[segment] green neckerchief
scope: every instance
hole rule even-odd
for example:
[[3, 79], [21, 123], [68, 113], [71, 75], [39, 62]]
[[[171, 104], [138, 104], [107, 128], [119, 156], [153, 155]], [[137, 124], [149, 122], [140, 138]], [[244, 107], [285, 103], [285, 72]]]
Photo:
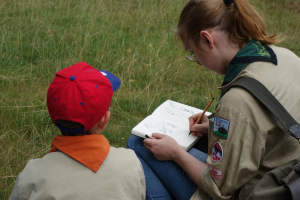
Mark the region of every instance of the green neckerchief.
[[[228, 84], [235, 79], [240, 72], [244, 69], [246, 65], [253, 62], [260, 61], [271, 62], [277, 65], [277, 59], [276, 55], [272, 49], [261, 42], [257, 40], [251, 40], [250, 42], [239, 51], [231, 61], [226, 72], [224, 80], [222, 84], [222, 86], [224, 86]], [[219, 101], [225, 93], [222, 90]]]

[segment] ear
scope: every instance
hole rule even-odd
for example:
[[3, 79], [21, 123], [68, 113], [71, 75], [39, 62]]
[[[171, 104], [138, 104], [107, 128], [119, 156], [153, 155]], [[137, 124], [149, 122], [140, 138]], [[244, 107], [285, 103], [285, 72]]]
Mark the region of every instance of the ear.
[[200, 41], [204, 42], [210, 49], [214, 48], [214, 40], [211, 34], [212, 32], [208, 30], [204, 30], [200, 32], [200, 33], [201, 40]]
[[110, 117], [110, 111], [107, 111], [102, 118], [98, 123], [98, 126], [103, 130], [104, 130], [109, 121]]

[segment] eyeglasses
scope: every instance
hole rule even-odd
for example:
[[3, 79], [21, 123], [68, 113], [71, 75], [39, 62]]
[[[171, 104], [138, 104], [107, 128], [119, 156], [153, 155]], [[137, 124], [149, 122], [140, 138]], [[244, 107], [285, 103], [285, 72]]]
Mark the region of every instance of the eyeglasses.
[[190, 61], [194, 62], [198, 62], [193, 52], [192, 51], [190, 55], [186, 55], [185, 58]]

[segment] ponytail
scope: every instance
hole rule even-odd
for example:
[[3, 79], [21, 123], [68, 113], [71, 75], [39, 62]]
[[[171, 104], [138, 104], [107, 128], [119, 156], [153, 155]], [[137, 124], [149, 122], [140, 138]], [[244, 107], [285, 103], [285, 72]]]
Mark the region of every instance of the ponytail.
[[178, 25], [178, 35], [185, 45], [192, 41], [196, 46], [199, 41], [199, 33], [206, 28], [214, 28], [214, 27], [227, 32], [230, 38], [240, 43], [248, 43], [251, 39], [256, 39], [268, 45], [279, 42], [277, 39], [276, 33], [273, 35], [267, 35], [264, 21], [257, 12], [247, 0], [190, 0], [184, 8], [181, 14]]
[[232, 20], [232, 26], [230, 32], [231, 37], [235, 38], [239, 41], [246, 41], [245, 38], [252, 39], [256, 39], [262, 42], [267, 45], [268, 45], [279, 42], [277, 39], [276, 34], [272, 35], [267, 35], [266, 33], [266, 29], [264, 21], [257, 12], [248, 1], [244, 0], [234, 0], [234, 6], [236, 7], [237, 11], [235, 15]]

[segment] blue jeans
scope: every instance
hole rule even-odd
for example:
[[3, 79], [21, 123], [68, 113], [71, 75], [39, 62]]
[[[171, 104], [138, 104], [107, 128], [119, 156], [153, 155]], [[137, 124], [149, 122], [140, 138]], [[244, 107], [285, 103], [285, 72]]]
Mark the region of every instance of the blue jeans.
[[[189, 200], [192, 196], [198, 187], [194, 182], [178, 164], [172, 161], [161, 161], [157, 160], [149, 150], [144, 147], [143, 138], [131, 135], [127, 142], [127, 148], [134, 150], [136, 154], [143, 166], [146, 180], [146, 200], [171, 200], [175, 199], [180, 200]], [[208, 155], [196, 149], [192, 148], [187, 152], [205, 164]]]

